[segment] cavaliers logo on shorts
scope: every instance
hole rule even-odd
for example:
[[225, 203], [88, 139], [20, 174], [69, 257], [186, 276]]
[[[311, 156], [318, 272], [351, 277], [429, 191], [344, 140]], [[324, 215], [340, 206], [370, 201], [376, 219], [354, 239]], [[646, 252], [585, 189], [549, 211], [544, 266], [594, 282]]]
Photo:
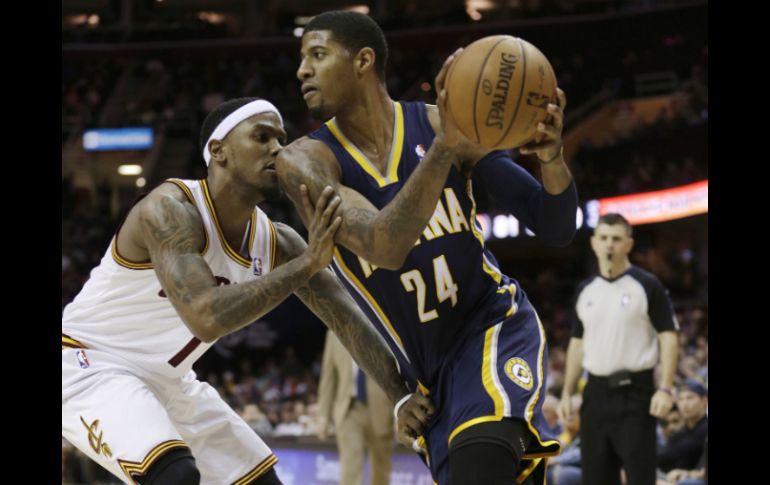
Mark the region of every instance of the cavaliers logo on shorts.
[[533, 386], [534, 379], [531, 371], [526, 361], [517, 357], [515, 357], [508, 360], [505, 364], [505, 373], [514, 383], [526, 390], [530, 390]]

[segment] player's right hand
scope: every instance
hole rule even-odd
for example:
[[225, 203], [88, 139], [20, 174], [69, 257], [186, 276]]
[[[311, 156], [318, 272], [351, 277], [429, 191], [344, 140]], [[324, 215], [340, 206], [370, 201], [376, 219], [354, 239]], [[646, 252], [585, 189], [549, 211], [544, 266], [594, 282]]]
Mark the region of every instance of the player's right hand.
[[438, 107], [441, 124], [442, 133], [437, 133], [437, 139], [440, 139], [448, 148], [455, 148], [460, 141], [462, 136], [447, 105], [448, 101], [446, 86], [446, 80], [447, 74], [453, 62], [462, 52], [464, 48], [458, 48], [455, 52], [446, 59], [441, 69], [436, 77], [434, 86], [437, 93], [437, 99], [436, 103]]
[[332, 218], [341, 201], [340, 197], [335, 194], [332, 187], [326, 186], [317, 200], [314, 209], [310, 199], [307, 186], [303, 184], [300, 188], [302, 202], [306, 214], [312, 213], [313, 217], [308, 227], [308, 247], [305, 253], [310, 259], [313, 268], [318, 271], [328, 266], [332, 259], [334, 247], [334, 237], [343, 219], [339, 216]]
[[416, 392], [398, 409], [397, 420], [397, 438], [400, 443], [407, 447], [416, 451], [414, 444], [417, 437], [423, 435], [424, 431], [429, 419], [435, 412], [435, 408], [429, 399], [420, 392]]
[[571, 397], [569, 396], [562, 396], [558, 408], [557, 412], [559, 419], [562, 423], [566, 423], [573, 413]]

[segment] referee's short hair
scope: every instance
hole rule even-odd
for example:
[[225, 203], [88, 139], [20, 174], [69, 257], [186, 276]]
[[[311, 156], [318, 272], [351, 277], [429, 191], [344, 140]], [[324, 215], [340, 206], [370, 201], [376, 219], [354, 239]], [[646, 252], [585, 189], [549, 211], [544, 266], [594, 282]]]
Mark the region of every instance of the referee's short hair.
[[600, 224], [613, 225], [623, 225], [626, 229], [628, 236], [632, 236], [632, 227], [628, 220], [622, 215], [618, 213], [609, 213], [600, 217], [598, 221], [597, 226]]

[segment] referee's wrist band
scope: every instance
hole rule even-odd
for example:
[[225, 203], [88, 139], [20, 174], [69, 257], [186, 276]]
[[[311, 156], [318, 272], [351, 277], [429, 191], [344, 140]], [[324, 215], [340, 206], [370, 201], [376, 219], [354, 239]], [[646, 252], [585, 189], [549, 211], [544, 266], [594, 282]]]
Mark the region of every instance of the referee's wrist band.
[[413, 394], [414, 393], [409, 393], [400, 399], [396, 404], [394, 408], [394, 417], [397, 422], [398, 419], [398, 412], [399, 410], [403, 405]]
[[673, 388], [659, 387], [658, 390], [663, 392], [667, 394], [672, 397], [673, 397]]

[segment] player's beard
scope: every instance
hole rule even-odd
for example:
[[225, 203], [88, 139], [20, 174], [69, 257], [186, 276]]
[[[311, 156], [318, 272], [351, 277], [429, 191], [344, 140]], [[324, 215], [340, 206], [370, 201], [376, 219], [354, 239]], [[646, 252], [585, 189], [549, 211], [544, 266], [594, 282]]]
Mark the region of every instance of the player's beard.
[[309, 112], [312, 118], [318, 121], [324, 121], [331, 117], [327, 115], [325, 106], [322, 102], [321, 104], [313, 107], [309, 107]]
[[277, 183], [267, 184], [263, 187], [260, 190], [265, 200], [269, 202], [280, 200], [283, 196], [284, 193], [279, 183], [275, 182]]

